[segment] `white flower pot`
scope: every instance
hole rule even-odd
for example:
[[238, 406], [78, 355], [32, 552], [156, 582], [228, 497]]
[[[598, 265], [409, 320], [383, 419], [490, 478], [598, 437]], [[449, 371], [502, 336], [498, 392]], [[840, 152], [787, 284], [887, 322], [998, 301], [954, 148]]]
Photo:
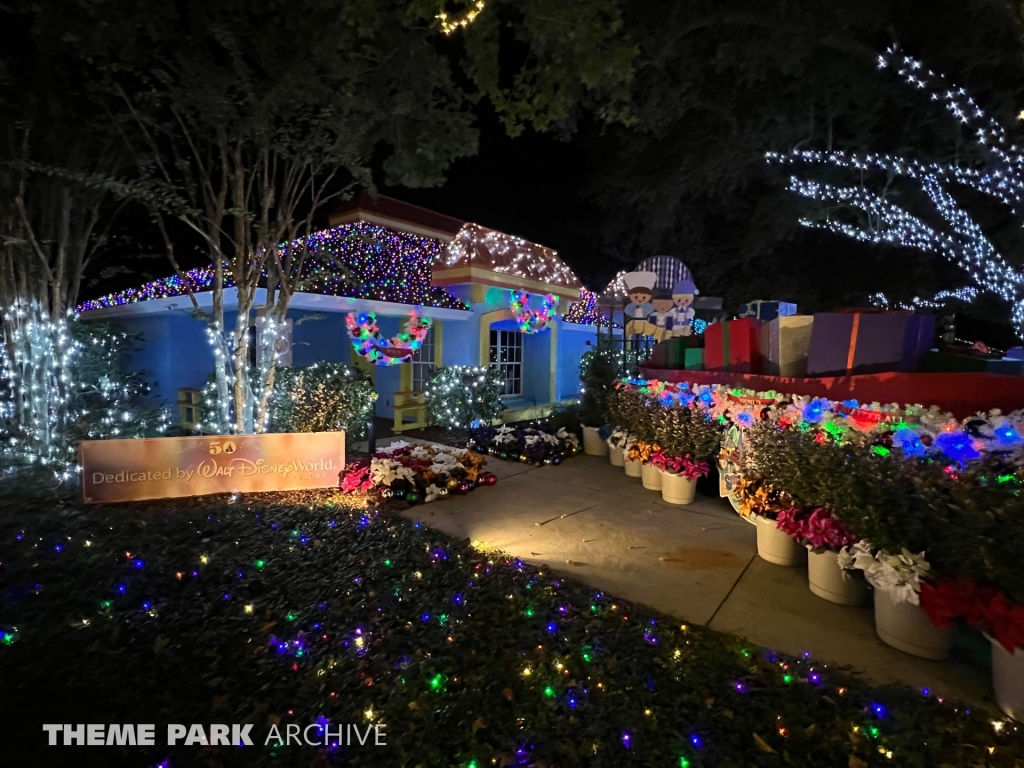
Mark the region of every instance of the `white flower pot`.
[[935, 660], [945, 659], [949, 652], [952, 642], [952, 627], [937, 627], [931, 622], [923, 608], [918, 605], [905, 602], [895, 603], [887, 592], [877, 588], [874, 591], [874, 608], [877, 634], [883, 642], [906, 653], [923, 658]]
[[650, 490], [660, 491], [662, 486], [660, 470], [649, 463], [643, 463], [641, 475], [643, 487]]
[[1024, 722], [1024, 650], [1017, 647], [1012, 655], [999, 643], [993, 638], [986, 635], [992, 644], [992, 678], [996, 701], [1001, 710], [1009, 717], [1020, 722]]
[[663, 500], [671, 504], [686, 505], [694, 502], [696, 490], [696, 481], [687, 479], [684, 475], [670, 473], [659, 469], [661, 477], [661, 491]]
[[758, 555], [766, 561], [783, 566], [797, 566], [805, 563], [807, 555], [805, 548], [776, 527], [776, 522], [766, 517], [756, 516], [757, 540]]
[[598, 427], [593, 427], [583, 426], [583, 444], [585, 454], [595, 456], [604, 456], [608, 454], [608, 446], [606, 441], [600, 437]]
[[819, 553], [809, 549], [808, 554], [808, 574], [810, 590], [816, 595], [831, 602], [843, 605], [862, 605], [867, 595], [867, 584], [840, 568], [837, 561], [837, 552], [826, 550]]
[[624, 470], [626, 475], [630, 477], [638, 478], [642, 477], [642, 469], [643, 463], [639, 460], [632, 460], [626, 459], [624, 462]]
[[608, 446], [608, 454], [611, 466], [615, 466], [620, 467], [624, 466], [624, 449]]

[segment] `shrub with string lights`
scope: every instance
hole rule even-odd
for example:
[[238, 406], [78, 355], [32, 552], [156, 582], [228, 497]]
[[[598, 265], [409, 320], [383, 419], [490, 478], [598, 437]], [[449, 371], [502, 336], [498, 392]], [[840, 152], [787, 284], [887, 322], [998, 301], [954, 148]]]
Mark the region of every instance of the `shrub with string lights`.
[[168, 412], [147, 397], [150, 390], [145, 371], [128, 372], [124, 363], [141, 339], [109, 323], [82, 323], [74, 313], [54, 323], [35, 305], [19, 305], [4, 312], [8, 343], [0, 347], [0, 440], [0, 460], [7, 471], [41, 468], [63, 481], [72, 479], [76, 473], [76, 444], [82, 440], [147, 437], [162, 434], [169, 425]]
[[504, 381], [501, 372], [495, 368], [468, 366], [452, 366], [439, 368], [428, 384], [425, 391], [429, 415], [433, 423], [452, 429], [469, 429], [474, 422], [480, 421], [488, 424], [500, 416], [504, 407], [500, 397]]
[[378, 396], [368, 376], [358, 368], [340, 363], [319, 362], [304, 368], [282, 368], [277, 371], [271, 407], [273, 430], [280, 432], [311, 432], [344, 430], [350, 434], [361, 434], [372, 416]]

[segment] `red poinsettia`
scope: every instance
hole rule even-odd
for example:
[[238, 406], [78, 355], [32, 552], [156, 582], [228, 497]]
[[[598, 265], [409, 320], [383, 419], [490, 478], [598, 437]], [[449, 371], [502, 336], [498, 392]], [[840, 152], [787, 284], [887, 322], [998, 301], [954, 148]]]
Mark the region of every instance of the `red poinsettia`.
[[694, 481], [710, 472], [710, 464], [705, 461], [694, 461], [689, 453], [683, 456], [670, 455], [660, 448], [651, 452], [650, 464], [668, 473], [682, 475], [688, 479]]
[[858, 538], [826, 508], [815, 508], [809, 513], [798, 506], [779, 512], [776, 519], [777, 527], [795, 540], [808, 542], [815, 548], [825, 547], [837, 549], [857, 543]]
[[1024, 606], [1013, 603], [996, 587], [989, 585], [980, 585], [968, 579], [957, 577], [944, 577], [933, 583], [921, 581], [920, 603], [933, 623], [939, 626], [947, 626], [960, 617], [973, 626], [986, 629], [1009, 653], [1013, 653], [1015, 648], [1024, 648]]
[[346, 493], [366, 492], [372, 489], [373, 485], [370, 469], [371, 461], [369, 458], [362, 458], [346, 465], [341, 482], [341, 490]]

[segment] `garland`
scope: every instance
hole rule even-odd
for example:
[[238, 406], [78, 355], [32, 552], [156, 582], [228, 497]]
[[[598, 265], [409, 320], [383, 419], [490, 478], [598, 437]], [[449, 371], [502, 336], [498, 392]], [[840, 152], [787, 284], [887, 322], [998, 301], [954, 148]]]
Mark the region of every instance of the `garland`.
[[413, 353], [421, 347], [433, 322], [428, 318], [421, 318], [414, 310], [410, 315], [407, 331], [401, 333], [387, 341], [380, 334], [375, 313], [371, 312], [361, 313], [357, 316], [349, 313], [346, 317], [346, 323], [356, 352], [374, 364], [380, 366], [389, 366], [410, 361]]
[[533, 310], [529, 308], [530, 294], [525, 292], [512, 291], [510, 307], [521, 333], [532, 334], [539, 333], [547, 328], [554, 315], [554, 311], [558, 304], [559, 298], [551, 293], [544, 297], [541, 310]]

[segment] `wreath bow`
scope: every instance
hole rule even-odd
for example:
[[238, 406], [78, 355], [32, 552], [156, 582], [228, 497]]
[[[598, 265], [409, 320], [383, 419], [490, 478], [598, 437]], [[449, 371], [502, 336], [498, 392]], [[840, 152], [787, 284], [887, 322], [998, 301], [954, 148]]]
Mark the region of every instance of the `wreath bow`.
[[412, 312], [408, 323], [407, 330], [390, 339], [383, 338], [380, 333], [375, 313], [365, 312], [357, 315], [350, 314], [346, 316], [346, 323], [356, 352], [371, 362], [379, 366], [389, 366], [410, 361], [414, 352], [421, 347], [433, 322], [428, 318], [420, 318], [417, 312]]
[[511, 304], [511, 311], [522, 333], [533, 334], [538, 333], [546, 329], [552, 318], [559, 301], [559, 297], [549, 294], [544, 297], [541, 309], [535, 310], [529, 308], [530, 294], [525, 292], [512, 291]]

